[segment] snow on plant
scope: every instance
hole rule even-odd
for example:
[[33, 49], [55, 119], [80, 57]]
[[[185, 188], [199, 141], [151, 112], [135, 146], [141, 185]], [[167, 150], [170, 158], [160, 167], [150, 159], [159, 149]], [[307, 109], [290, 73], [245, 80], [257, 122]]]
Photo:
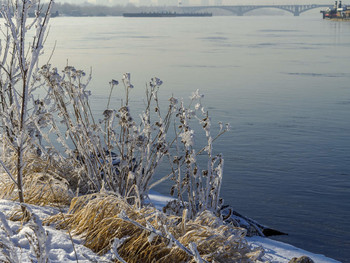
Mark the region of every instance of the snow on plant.
[[[171, 195], [176, 195], [178, 200], [169, 203], [165, 210], [172, 213], [179, 214], [185, 209], [189, 210], [188, 216], [192, 218], [204, 210], [211, 210], [218, 214], [222, 203], [222, 199], [220, 199], [220, 191], [223, 173], [223, 167], [224, 161], [221, 154], [213, 155], [213, 142], [224, 133], [229, 130], [229, 124], [224, 127], [220, 122], [220, 132], [213, 138], [211, 132], [211, 119], [203, 106], [201, 101], [204, 96], [197, 91], [192, 94], [190, 106], [185, 106], [183, 99], [178, 106], [174, 107], [176, 127], [178, 128], [176, 132], [177, 135], [174, 140], [176, 145], [176, 153], [172, 155], [171, 160], [172, 172], [167, 176], [152, 184], [151, 188], [170, 176], [175, 183], [171, 189]], [[207, 144], [203, 149], [196, 150], [196, 136], [194, 120], [197, 120], [205, 133]], [[200, 171], [200, 163], [196, 157], [204, 152], [207, 152], [207, 166], [205, 170]]]
[[[52, 0], [50, 1], [46, 10], [44, 10], [39, 0], [14, 0], [2, 5], [0, 12], [5, 21], [1, 26], [1, 32], [4, 38], [0, 47], [0, 113], [2, 133], [7, 136], [2, 138], [7, 147], [6, 152], [2, 154], [6, 157], [10, 154], [16, 156], [16, 162], [13, 164], [6, 163], [7, 167], [6, 171], [13, 170], [12, 174], [17, 175], [15, 179], [18, 191], [19, 202], [24, 203], [22, 183], [25, 163], [23, 158], [26, 153], [32, 149], [32, 136], [36, 135], [33, 123], [36, 117], [33, 108], [34, 102], [33, 91], [39, 87], [37, 84], [36, 76], [39, 69], [38, 65], [39, 57], [42, 53], [43, 44], [53, 2]], [[30, 20], [28, 18], [29, 10], [35, 10], [35, 18]], [[27, 38], [29, 31], [34, 35], [29, 41]], [[21, 210], [26, 211], [23, 205]], [[43, 18], [40, 14], [44, 14]]]
[[114, 239], [111, 246], [111, 251], [114, 257], [113, 259], [117, 259], [119, 262], [124, 263], [128, 263], [119, 255], [118, 250], [118, 249], [125, 241], [125, 240], [129, 238], [130, 237], [123, 237], [122, 239], [116, 238], [114, 238]]
[[223, 224], [222, 220], [208, 210], [202, 212], [194, 219], [188, 220], [185, 209], [182, 216], [168, 216], [151, 206], [145, 206], [139, 209], [129, 204], [126, 200], [112, 193], [97, 193], [89, 195], [85, 195], [73, 198], [68, 214], [52, 216], [46, 219], [45, 223], [54, 224], [59, 229], [69, 229], [76, 235], [83, 239], [84, 245], [100, 255], [104, 254], [107, 259], [117, 258], [129, 262], [195, 262], [251, 262], [249, 254], [253, 251], [244, 238], [246, 230], [241, 228], [237, 228], [229, 224]]
[[[49, 262], [48, 256], [49, 254], [49, 245], [46, 232], [42, 225], [42, 223], [38, 216], [31, 212], [30, 208], [26, 206], [27, 214], [30, 218], [29, 222], [25, 224], [22, 230], [24, 233], [29, 243], [29, 245], [35, 257], [35, 262], [41, 263], [45, 263]], [[21, 248], [10, 239], [16, 234], [11, 230], [8, 224], [6, 217], [1, 211], [0, 213], [0, 262], [4, 262], [15, 263], [21, 262], [18, 257], [18, 252]]]
[[162, 230], [164, 231], [158, 230], [151, 225], [147, 220], [146, 222], [146, 226], [144, 226], [134, 220], [130, 219], [126, 214], [124, 210], [117, 216], [120, 218], [127, 222], [128, 222], [134, 225], [139, 228], [149, 232], [150, 234], [148, 237], [148, 241], [150, 244], [153, 240], [155, 236], [159, 236], [169, 241], [167, 247], [171, 249], [174, 245], [183, 251], [191, 257], [193, 257], [196, 262], [200, 263], [204, 263], [203, 259], [201, 258], [196, 246], [193, 242], [189, 244], [190, 249], [188, 248], [184, 245], [177, 239], [174, 236], [167, 228], [166, 224], [161, 225], [163, 229]]
[[[85, 73], [70, 66], [65, 67], [61, 75], [56, 68], [51, 68], [51, 65], [44, 65], [39, 72], [42, 83], [47, 87], [47, 94], [43, 106], [45, 109], [47, 121], [44, 131], [38, 122], [36, 125], [37, 129], [43, 134], [43, 152], [47, 152], [48, 147], [55, 153], [55, 157], [71, 166], [82, 179], [86, 179], [91, 189], [98, 190], [102, 188], [101, 180], [104, 167], [102, 161], [99, 157], [103, 150], [100, 146], [100, 126], [96, 125], [90, 109], [88, 98], [91, 94], [86, 88], [90, 78], [85, 83], [83, 80]], [[45, 134], [45, 130], [49, 130], [49, 134]], [[49, 135], [55, 136], [54, 140]], [[61, 144], [61, 149], [57, 146]], [[72, 177], [67, 179], [72, 181]]]
[[48, 259], [50, 244], [49, 246], [49, 242], [47, 238], [47, 233], [43, 226], [41, 221], [38, 216], [31, 212], [29, 207], [27, 206], [26, 205], [27, 210], [30, 214], [30, 220], [23, 230], [25, 231], [26, 238], [27, 238], [31, 249], [35, 256], [38, 263], [45, 263], [49, 262], [49, 257]]
[[[141, 205], [150, 188], [170, 177], [174, 179], [176, 183], [171, 192], [177, 191], [178, 200], [183, 207], [189, 208], [189, 216], [194, 217], [197, 213], [206, 209], [210, 209], [217, 212], [221, 206], [220, 195], [223, 167], [223, 159], [221, 155], [212, 155], [213, 141], [229, 129], [221, 124], [219, 133], [214, 139], [210, 132], [211, 121], [201, 102], [203, 96], [197, 91], [193, 93], [190, 106], [186, 107], [183, 100], [179, 101], [175, 97], [170, 98], [167, 109], [164, 113], [159, 104], [158, 91], [163, 82], [157, 78], [152, 78], [147, 86], [145, 98], [145, 110], [139, 115], [140, 121], [134, 118], [129, 104], [131, 84], [129, 73], [124, 74], [122, 81], [125, 91], [125, 99], [119, 109], [113, 109], [109, 99], [101, 119], [97, 119], [90, 107], [89, 99], [91, 94], [87, 89], [91, 76], [86, 79], [86, 74], [82, 71], [68, 65], [61, 73], [50, 65], [44, 65], [38, 73], [42, 84], [47, 88], [47, 94], [45, 98], [37, 103], [37, 120], [34, 124], [37, 131], [39, 131], [42, 144], [38, 143], [41, 153], [47, 153], [49, 148], [56, 152], [56, 157], [73, 168], [81, 181], [75, 187], [76, 193], [96, 192], [102, 190], [111, 191], [125, 197], [129, 202]], [[193, 120], [197, 120], [205, 132], [207, 144], [203, 149], [196, 151], [195, 137], [196, 133], [193, 127]], [[165, 156], [171, 164], [170, 176], [166, 176], [157, 182], [152, 182], [156, 169]], [[207, 151], [207, 169], [200, 171], [197, 155]], [[52, 139], [43, 129], [49, 130], [56, 138], [56, 144], [61, 144], [64, 154], [58, 149]], [[175, 133], [170, 136], [168, 129], [173, 122], [175, 127]], [[110, 81], [111, 91], [120, 83], [116, 80]]]
[[1, 211], [0, 213], [0, 224], [1, 222], [0, 229], [0, 262], [18, 263], [19, 262], [16, 251], [16, 248], [11, 239], [11, 236], [14, 234], [8, 224], [6, 217]]
[[[87, 185], [88, 189], [79, 189], [83, 193], [103, 190], [115, 192], [128, 199], [132, 203], [141, 203], [148, 191], [148, 186], [154, 174], [156, 168], [164, 156], [168, 155], [168, 145], [166, 139], [167, 132], [171, 119], [172, 107], [171, 103], [164, 118], [160, 115], [157, 93], [161, 81], [156, 78], [152, 79], [146, 94], [146, 110], [140, 114], [139, 124], [132, 116], [129, 101], [129, 91], [132, 87], [129, 73], [123, 75], [123, 82], [126, 93], [126, 98], [119, 109], [109, 109], [110, 97], [107, 103], [108, 107], [103, 113], [102, 119], [96, 120], [91, 110], [89, 103], [90, 92], [86, 89], [89, 79], [84, 82], [85, 73], [68, 65], [61, 74], [49, 65], [45, 65], [39, 72], [42, 84], [46, 86], [48, 91], [46, 99], [46, 103], [42, 103], [46, 124], [45, 129], [51, 131], [56, 137], [56, 141], [62, 146], [64, 154], [56, 148], [56, 155], [65, 162], [69, 162], [82, 182]], [[44, 132], [41, 125], [36, 121], [36, 127], [43, 136], [42, 153], [49, 144], [51, 148], [55, 148], [51, 137]], [[152, 106], [157, 117], [157, 121], [151, 122], [151, 112]], [[112, 90], [119, 82], [113, 79], [110, 83]]]

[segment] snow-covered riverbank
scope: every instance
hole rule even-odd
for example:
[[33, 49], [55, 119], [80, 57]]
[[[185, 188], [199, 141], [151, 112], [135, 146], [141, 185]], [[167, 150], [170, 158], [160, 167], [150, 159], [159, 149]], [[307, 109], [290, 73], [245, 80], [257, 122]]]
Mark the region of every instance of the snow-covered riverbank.
[[[48, 234], [46, 244], [50, 262], [55, 263], [68, 262], [77, 262], [77, 259], [80, 263], [95, 262], [109, 262], [108, 257], [101, 257], [97, 255], [89, 249], [82, 245], [82, 240], [75, 237], [72, 240], [67, 232], [63, 231], [59, 231], [50, 226], [44, 226]], [[340, 262], [321, 255], [317, 255], [284, 243], [261, 237], [251, 237], [246, 239], [250, 245], [254, 247], [260, 246], [264, 248], [265, 252], [264, 258], [270, 262], [287, 262], [294, 257], [307, 256], [314, 260], [314, 262], [321, 263], [335, 263]], [[11, 233], [9, 237], [6, 235], [2, 224], [0, 230], [0, 243], [7, 245], [9, 251], [13, 250], [16, 253], [18, 262], [24, 263], [33, 261], [36, 262], [36, 258], [34, 254], [30, 249], [30, 245], [26, 233], [30, 233], [32, 230], [26, 226], [18, 232], [20, 228], [20, 224], [16, 222], [8, 221]], [[34, 206], [30, 205], [31, 211], [42, 219], [52, 215], [56, 214], [60, 211], [55, 208]], [[6, 200], [0, 200], [0, 211], [4, 214], [8, 214], [19, 203]], [[150, 198], [157, 208], [161, 208], [170, 198], [151, 193]], [[0, 252], [0, 260], [2, 256]], [[74, 242], [74, 248], [72, 244]]]
[[302, 256], [306, 256], [312, 259], [316, 263], [340, 263], [339, 261], [329, 258], [328, 258], [323, 255], [315, 254], [293, 246], [288, 244], [277, 241], [267, 238], [256, 236], [254, 237], [247, 237], [248, 242], [253, 246], [261, 246], [265, 249], [265, 254], [264, 258], [272, 262], [289, 262], [292, 258], [296, 257], [298, 258]]

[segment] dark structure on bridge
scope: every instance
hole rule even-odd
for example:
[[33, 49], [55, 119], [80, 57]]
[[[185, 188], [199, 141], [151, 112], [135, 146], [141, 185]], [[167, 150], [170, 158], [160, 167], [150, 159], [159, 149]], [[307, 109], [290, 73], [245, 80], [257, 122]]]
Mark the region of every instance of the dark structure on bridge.
[[229, 6], [227, 5], [203, 6], [185, 6], [179, 7], [185, 12], [195, 12], [206, 9], [212, 9], [214, 8], [219, 9], [223, 9], [231, 12], [239, 16], [243, 16], [244, 14], [253, 10], [264, 8], [275, 8], [290, 12], [291, 13], [295, 15], [293, 16], [298, 16], [303, 12], [305, 12], [312, 9], [324, 7], [330, 7], [333, 5], [325, 5], [311, 4], [309, 5], [236, 5]]

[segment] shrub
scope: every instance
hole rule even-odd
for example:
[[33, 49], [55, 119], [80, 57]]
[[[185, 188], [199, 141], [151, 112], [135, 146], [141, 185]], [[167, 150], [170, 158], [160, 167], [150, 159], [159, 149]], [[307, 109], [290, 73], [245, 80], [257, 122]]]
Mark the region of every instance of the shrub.
[[[213, 141], [219, 136], [227, 131], [228, 127], [222, 127], [216, 138], [212, 137], [210, 129], [211, 123], [210, 118], [201, 103], [202, 95], [197, 91], [192, 95], [190, 107], [185, 107], [183, 100], [179, 103], [177, 99], [173, 97], [169, 99], [169, 103], [165, 114], [161, 114], [162, 110], [159, 105], [158, 91], [162, 83], [158, 78], [154, 78], [149, 82], [145, 99], [145, 110], [141, 113], [139, 122], [132, 116], [129, 102], [130, 92], [133, 88], [129, 73], [124, 74], [122, 80], [125, 90], [125, 99], [119, 109], [110, 109], [108, 100], [107, 108], [103, 113], [103, 119], [96, 120], [91, 110], [89, 100], [90, 93], [86, 90], [88, 81], [84, 82], [85, 73], [72, 67], [66, 67], [62, 73], [46, 64], [39, 73], [43, 78], [43, 83], [48, 89], [47, 100], [42, 102], [46, 123], [45, 127], [54, 133], [65, 154], [63, 155], [53, 147], [56, 155], [66, 162], [70, 162], [70, 167], [74, 167], [81, 181], [88, 182], [88, 188], [80, 189], [81, 193], [96, 192], [102, 189], [116, 193], [126, 198], [129, 202], [142, 204], [150, 188], [170, 177], [176, 182], [170, 193], [176, 194], [181, 205], [189, 209], [191, 218], [197, 213], [209, 209], [216, 211], [220, 208], [221, 202], [219, 196], [223, 170], [223, 159], [221, 155], [213, 156]], [[194, 143], [195, 131], [191, 126], [194, 120], [198, 120], [205, 132], [207, 144], [203, 149], [196, 152]], [[152, 182], [157, 167], [165, 157], [171, 166], [171, 173], [157, 182]], [[206, 169], [200, 172], [196, 157], [198, 153], [206, 152], [208, 160]], [[119, 82], [113, 79], [110, 83], [111, 91]], [[53, 145], [47, 134], [44, 138], [47, 144]], [[175, 128], [173, 133], [168, 132], [172, 122]], [[78, 184], [77, 189], [84, 185]]]

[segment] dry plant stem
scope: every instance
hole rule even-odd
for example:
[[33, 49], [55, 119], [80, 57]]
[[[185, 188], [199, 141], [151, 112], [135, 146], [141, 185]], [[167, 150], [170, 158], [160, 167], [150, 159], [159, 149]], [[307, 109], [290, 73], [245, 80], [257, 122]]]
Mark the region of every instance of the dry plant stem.
[[[28, 85], [27, 87], [28, 69], [25, 60], [24, 48], [26, 19], [27, 1], [24, 1], [22, 8], [21, 21], [20, 32], [21, 30], [20, 39], [19, 60], [22, 77], [22, 99], [20, 115], [20, 124], [19, 128], [20, 134], [19, 133], [20, 138], [18, 147], [17, 148], [17, 183], [19, 199], [20, 203], [24, 203], [23, 188], [22, 180], [23, 176], [22, 171], [23, 173], [23, 166], [22, 162], [23, 158], [24, 142], [25, 139], [23, 129], [24, 131], [26, 113], [27, 109]], [[24, 215], [26, 211], [26, 207], [22, 205], [21, 207]]]
[[2, 160], [0, 160], [0, 163], [5, 171], [13, 182], [17, 185], [17, 182], [12, 174], [8, 169], [5, 164], [4, 164]]

